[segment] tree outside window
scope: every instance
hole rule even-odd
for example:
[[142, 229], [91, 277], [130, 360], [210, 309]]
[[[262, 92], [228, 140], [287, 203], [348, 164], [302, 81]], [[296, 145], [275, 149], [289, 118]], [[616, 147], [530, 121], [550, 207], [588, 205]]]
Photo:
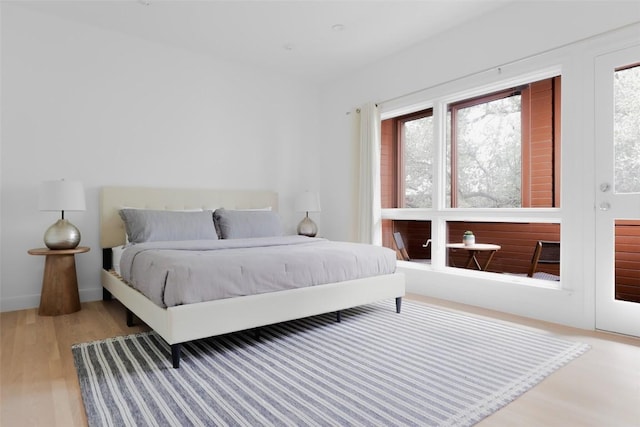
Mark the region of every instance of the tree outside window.
[[614, 77], [614, 139], [615, 161], [615, 192], [620, 193], [640, 193], [640, 64], [631, 67], [622, 69], [616, 71]]
[[432, 200], [433, 164], [434, 159], [433, 150], [433, 118], [429, 109], [416, 117], [400, 120], [399, 127], [402, 161], [403, 191], [398, 192], [403, 196], [403, 207], [410, 208], [432, 208]]
[[450, 107], [450, 121], [452, 125], [448, 147], [448, 165], [450, 206], [462, 208], [513, 208], [522, 206], [521, 183], [522, 170], [521, 163], [522, 156], [521, 137], [521, 97], [519, 93], [492, 100]]

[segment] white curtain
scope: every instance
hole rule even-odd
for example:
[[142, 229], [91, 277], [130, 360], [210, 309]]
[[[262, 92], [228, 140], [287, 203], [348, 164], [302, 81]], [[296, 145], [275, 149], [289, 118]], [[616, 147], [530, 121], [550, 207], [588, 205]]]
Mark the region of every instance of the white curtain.
[[380, 114], [376, 103], [368, 103], [360, 107], [359, 158], [358, 219], [358, 240], [363, 243], [368, 243], [378, 245], [382, 245], [381, 191], [380, 172], [381, 143], [380, 128]]

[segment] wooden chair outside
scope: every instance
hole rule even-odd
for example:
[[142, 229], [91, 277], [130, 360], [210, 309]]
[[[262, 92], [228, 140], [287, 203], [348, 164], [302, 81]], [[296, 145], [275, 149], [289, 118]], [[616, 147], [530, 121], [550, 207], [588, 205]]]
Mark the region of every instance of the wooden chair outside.
[[[393, 234], [395, 245], [401, 256], [403, 261], [409, 261], [423, 263], [428, 264], [432, 263], [430, 259], [411, 259], [406, 249], [405, 243], [403, 238], [400, 232], [394, 232]], [[426, 248], [430, 244], [431, 240], [430, 239], [422, 246]]]
[[405, 246], [404, 241], [400, 232], [394, 232], [393, 234], [395, 245], [401, 256], [403, 260], [407, 261], [411, 260], [409, 256]]
[[536, 244], [531, 263], [528, 273], [528, 277], [534, 277], [538, 268], [538, 264], [560, 264], [560, 242], [554, 241], [538, 241]]

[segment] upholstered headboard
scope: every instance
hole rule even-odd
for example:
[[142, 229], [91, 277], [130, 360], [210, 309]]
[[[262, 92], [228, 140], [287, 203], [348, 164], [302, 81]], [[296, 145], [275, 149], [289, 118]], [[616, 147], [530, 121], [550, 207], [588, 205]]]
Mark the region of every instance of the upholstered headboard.
[[100, 242], [102, 248], [110, 248], [125, 244], [125, 231], [124, 224], [119, 215], [119, 210], [125, 207], [164, 210], [178, 210], [201, 209], [214, 210], [218, 208], [233, 209], [258, 209], [270, 207], [273, 211], [277, 211], [278, 205], [278, 194], [272, 191], [252, 190], [185, 189], [173, 188], [117, 187], [102, 187], [100, 195]]

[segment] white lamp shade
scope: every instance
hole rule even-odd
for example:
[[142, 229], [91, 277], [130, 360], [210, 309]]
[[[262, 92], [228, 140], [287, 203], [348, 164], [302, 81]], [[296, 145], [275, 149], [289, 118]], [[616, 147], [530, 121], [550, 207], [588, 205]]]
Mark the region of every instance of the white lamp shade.
[[59, 180], [55, 181], [46, 181], [41, 183], [39, 193], [39, 210], [44, 211], [84, 211], [86, 208], [85, 195], [82, 183], [77, 181], [72, 181]]
[[295, 211], [300, 212], [321, 212], [319, 193], [315, 192], [305, 191], [304, 193], [300, 194], [297, 198], [295, 202]]

